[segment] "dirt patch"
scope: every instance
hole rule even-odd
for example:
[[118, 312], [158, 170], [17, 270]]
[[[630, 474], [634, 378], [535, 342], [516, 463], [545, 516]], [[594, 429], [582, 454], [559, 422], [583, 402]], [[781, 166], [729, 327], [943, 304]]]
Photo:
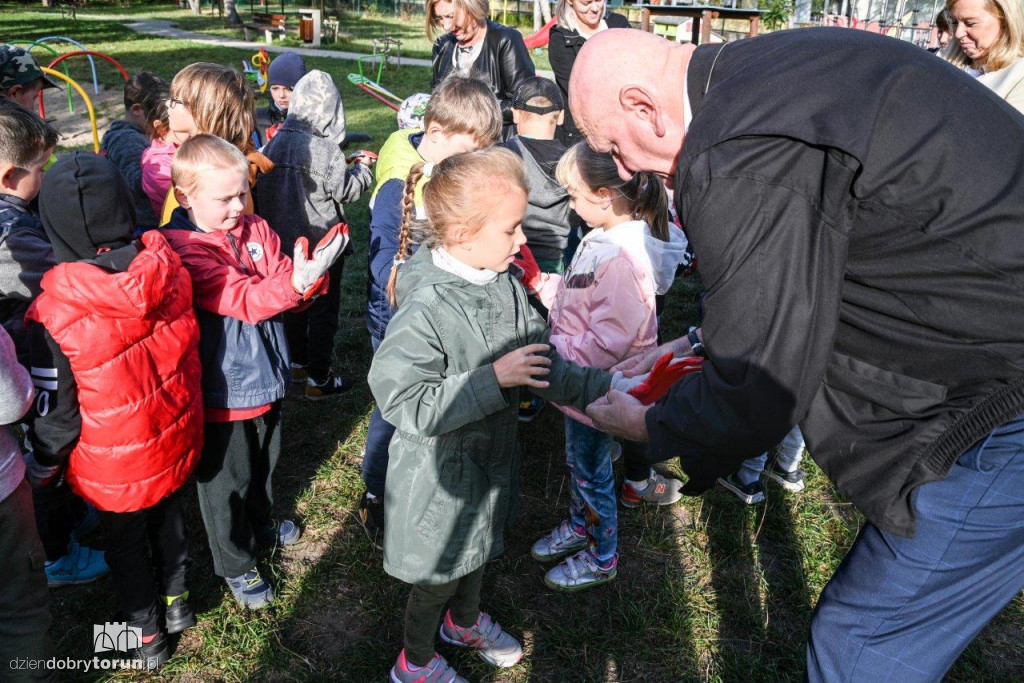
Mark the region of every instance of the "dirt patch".
[[[61, 134], [59, 145], [64, 148], [90, 147], [93, 143], [92, 128], [86, 105], [79, 94], [72, 89], [73, 111], [69, 111], [66, 94], [53, 90], [47, 90], [44, 100], [46, 120]], [[91, 83], [87, 80], [80, 83], [92, 102], [97, 118], [98, 135], [100, 139], [112, 121], [123, 116], [123, 89], [100, 86], [100, 93], [96, 94]]]

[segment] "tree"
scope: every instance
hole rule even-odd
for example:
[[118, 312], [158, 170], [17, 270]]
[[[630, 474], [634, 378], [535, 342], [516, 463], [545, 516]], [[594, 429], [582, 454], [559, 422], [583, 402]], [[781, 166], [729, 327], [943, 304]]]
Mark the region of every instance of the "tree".
[[239, 26], [243, 24], [243, 22], [237, 11], [236, 4], [236, 0], [223, 0], [224, 6], [224, 11], [226, 15], [225, 24], [232, 26]]

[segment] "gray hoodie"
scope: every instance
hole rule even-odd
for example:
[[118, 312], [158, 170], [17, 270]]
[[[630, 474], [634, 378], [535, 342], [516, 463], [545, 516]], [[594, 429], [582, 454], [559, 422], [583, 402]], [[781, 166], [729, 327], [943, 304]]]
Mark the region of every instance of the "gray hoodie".
[[346, 135], [345, 118], [341, 97], [330, 76], [320, 70], [312, 70], [295, 85], [286, 121], [262, 152], [274, 162], [274, 169], [258, 178], [255, 190], [255, 209], [281, 237], [283, 249], [290, 255], [297, 237], [306, 236], [313, 245], [334, 225], [345, 219], [343, 205], [357, 200], [373, 181], [373, 174], [368, 166], [357, 163], [347, 167], [344, 153], [340, 146]]

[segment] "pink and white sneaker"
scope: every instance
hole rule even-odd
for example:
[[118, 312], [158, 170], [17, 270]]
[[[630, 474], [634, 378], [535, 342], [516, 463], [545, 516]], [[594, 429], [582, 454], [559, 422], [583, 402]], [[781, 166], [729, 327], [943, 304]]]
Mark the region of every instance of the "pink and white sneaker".
[[468, 683], [467, 679], [459, 676], [443, 657], [436, 653], [433, 659], [426, 665], [422, 667], [414, 667], [407, 661], [405, 649], [403, 649], [389, 674], [389, 683]]
[[512, 667], [522, 659], [523, 651], [520, 642], [506, 632], [486, 613], [480, 611], [476, 624], [469, 628], [462, 628], [454, 624], [449, 609], [446, 613], [440, 629], [440, 637], [444, 642], [459, 647], [468, 647], [476, 649], [480, 657], [492, 665], [502, 668]]

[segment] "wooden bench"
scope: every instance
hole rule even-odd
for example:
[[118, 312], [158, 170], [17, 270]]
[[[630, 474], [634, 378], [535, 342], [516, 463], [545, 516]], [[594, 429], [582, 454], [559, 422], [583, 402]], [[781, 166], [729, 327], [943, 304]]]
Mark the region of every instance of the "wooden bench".
[[267, 43], [272, 43], [274, 34], [278, 34], [283, 38], [286, 34], [286, 16], [283, 14], [275, 14], [254, 12], [252, 16], [253, 22], [248, 24], [243, 24], [246, 40], [250, 40], [252, 31], [263, 32]]

